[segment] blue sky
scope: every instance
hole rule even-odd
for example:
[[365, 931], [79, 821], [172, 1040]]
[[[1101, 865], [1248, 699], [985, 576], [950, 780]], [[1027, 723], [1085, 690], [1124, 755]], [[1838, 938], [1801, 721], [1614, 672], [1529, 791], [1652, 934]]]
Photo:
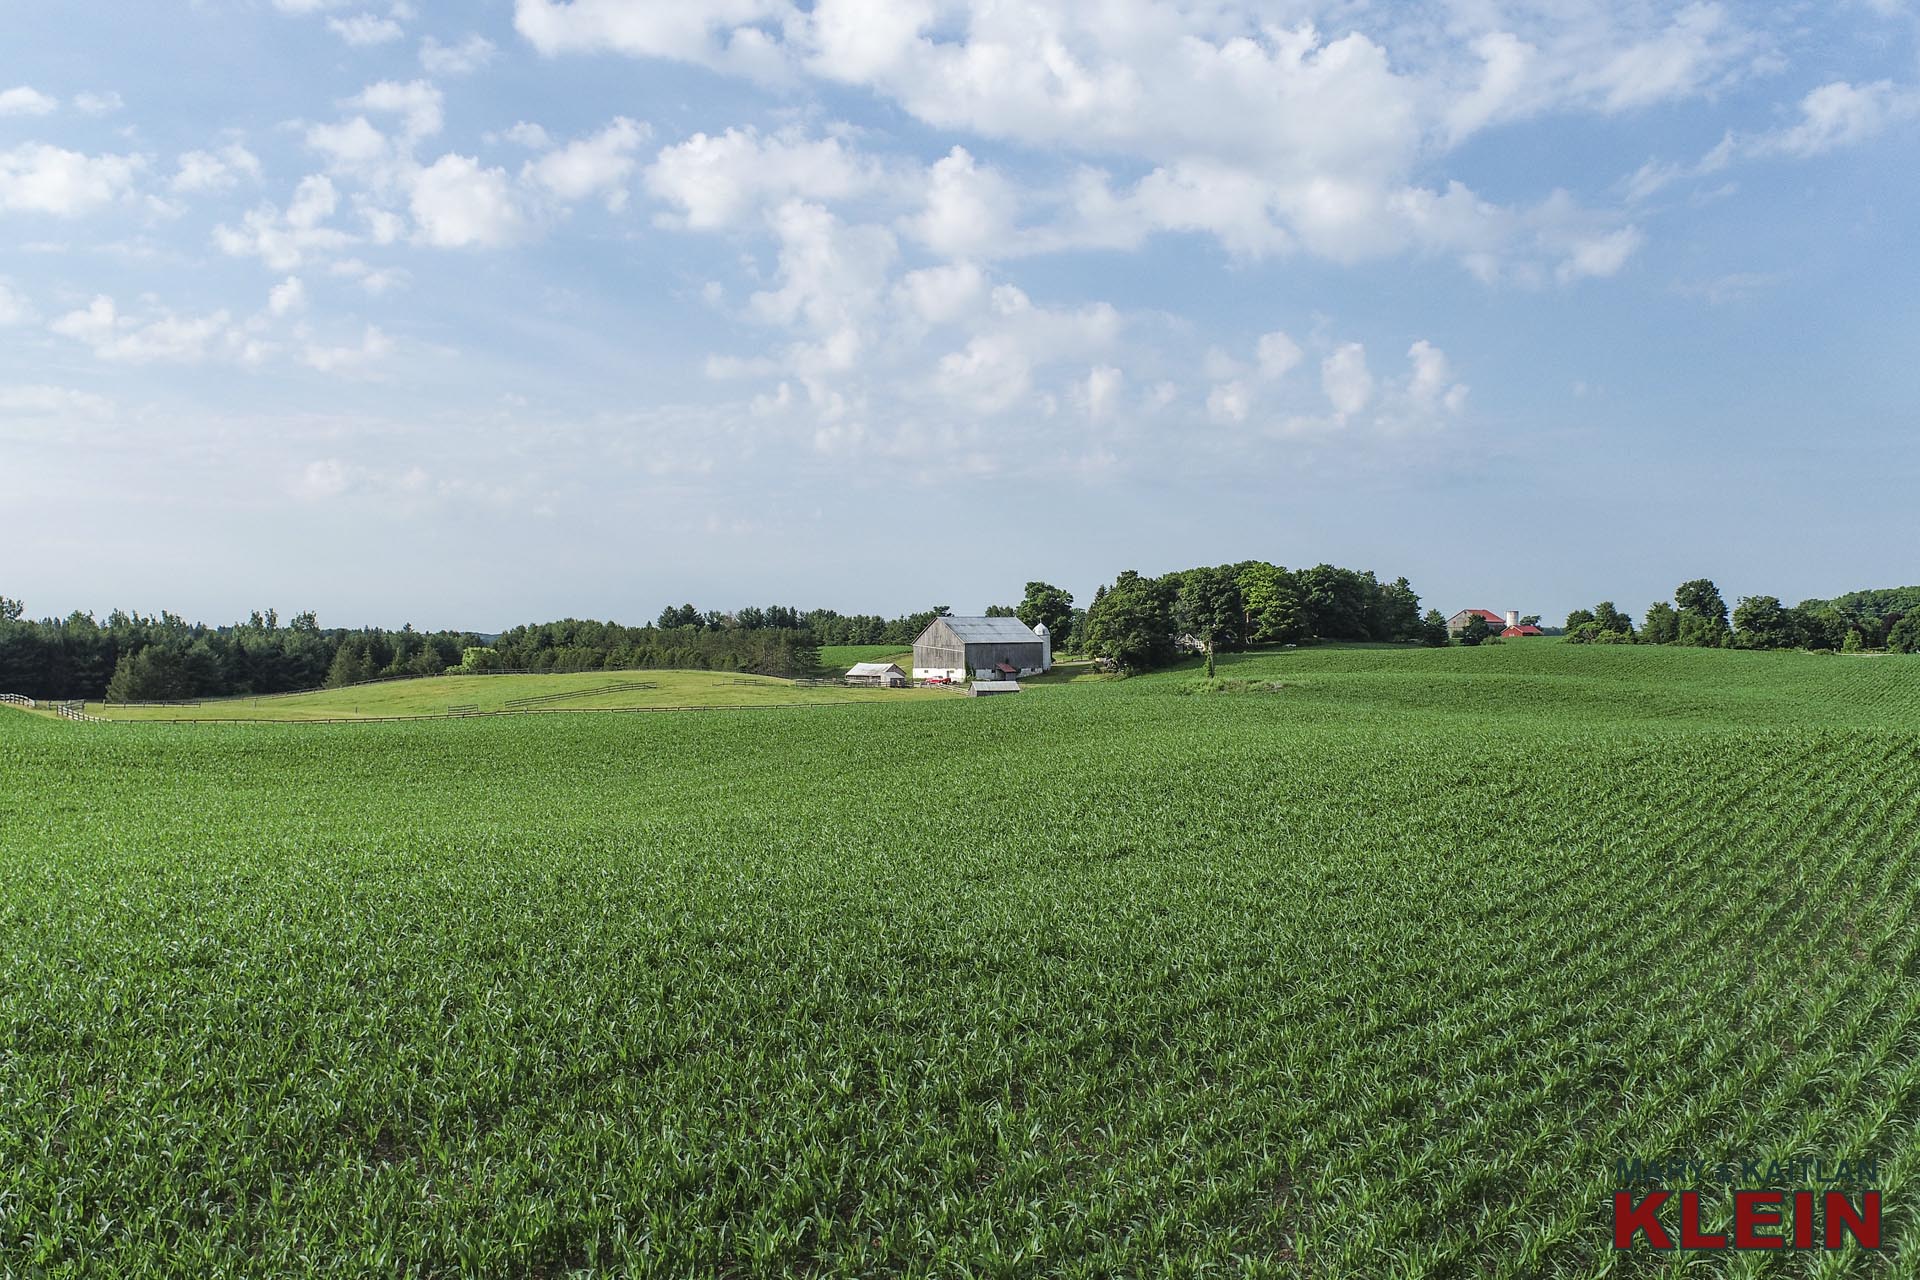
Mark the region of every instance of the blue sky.
[[713, 609], [773, 600], [867, 613], [1012, 601], [1030, 577], [1088, 596], [1112, 575], [1255, 557], [1407, 574], [1428, 604], [1560, 614], [1608, 596], [1636, 615], [1686, 577], [1789, 599], [1915, 581], [1920, 14], [1901, 0], [1824, 4], [1196, 3], [488, 0], [454, 6], [344, 0], [202, 0], [198, 3], [6, 5], [0, 84], [0, 588], [38, 615], [126, 606], [226, 621], [263, 606], [318, 610], [324, 623], [494, 627], [566, 615], [640, 620], [683, 598]]

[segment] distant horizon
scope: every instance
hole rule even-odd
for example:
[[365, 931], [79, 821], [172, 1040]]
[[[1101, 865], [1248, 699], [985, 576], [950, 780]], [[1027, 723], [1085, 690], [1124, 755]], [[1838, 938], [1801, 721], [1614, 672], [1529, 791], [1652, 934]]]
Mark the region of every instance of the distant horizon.
[[[416, 631], [469, 633], [484, 636], [498, 636], [519, 626], [539, 625], [568, 619], [606, 622], [635, 627], [652, 625], [664, 609], [691, 603], [703, 612], [714, 610], [730, 615], [743, 608], [785, 604], [802, 612], [814, 609], [830, 609], [843, 616], [877, 616], [888, 619], [909, 616], [944, 602], [955, 616], [983, 616], [988, 607], [1018, 606], [1022, 593], [1016, 589], [1005, 599], [995, 599], [979, 607], [964, 607], [933, 599], [912, 607], [890, 610], [857, 607], [849, 608], [803, 600], [769, 599], [746, 600], [723, 605], [698, 598], [666, 600], [639, 616], [574, 611], [519, 619], [501, 626], [465, 627], [422, 623], [418, 617], [401, 617], [395, 620], [331, 621], [325, 610], [313, 610], [319, 628], [355, 630], [369, 627], [394, 631], [411, 624]], [[1448, 606], [1421, 595], [1421, 611], [1432, 608], [1449, 617], [1463, 609], [1484, 608], [1503, 616], [1510, 608], [1523, 616], [1538, 613], [1541, 627], [1559, 628], [1571, 612], [1609, 599], [1638, 623], [1643, 617], [1647, 606], [1662, 600], [1671, 602], [1672, 590], [1664, 596], [1658, 596], [1636, 606], [1618, 598], [1601, 595], [1552, 613], [1521, 606], [1466, 602]], [[156, 618], [165, 610], [191, 624], [222, 627], [246, 623], [257, 607], [249, 606], [228, 617], [194, 613], [162, 605], [150, 610], [121, 604], [102, 608], [79, 607], [78, 612], [91, 615], [102, 624], [115, 608]], [[1830, 600], [1856, 592], [1899, 588], [1913, 584], [1892, 583], [1852, 586], [1828, 593], [1791, 596], [1771, 591], [1731, 591], [1725, 583], [1707, 574], [1719, 587], [1729, 607], [1744, 596], [1774, 595], [1789, 607], [1811, 600]], [[67, 618], [76, 610], [69, 608], [53, 613], [35, 608], [31, 600], [24, 600], [25, 616], [36, 621]], [[257, 606], [259, 613], [274, 607], [282, 627], [305, 608], [284, 609], [273, 606]], [[1075, 608], [1085, 609], [1092, 600], [1092, 589], [1083, 595], [1055, 582], [1073, 594]], [[1390, 582], [1401, 575], [1376, 572], [1382, 581]], [[1111, 584], [1118, 571], [1096, 586]], [[1365, 572], [1366, 566], [1339, 566]], [[1239, 560], [1210, 562], [1229, 565]], [[1410, 580], [1416, 593], [1420, 583]]]

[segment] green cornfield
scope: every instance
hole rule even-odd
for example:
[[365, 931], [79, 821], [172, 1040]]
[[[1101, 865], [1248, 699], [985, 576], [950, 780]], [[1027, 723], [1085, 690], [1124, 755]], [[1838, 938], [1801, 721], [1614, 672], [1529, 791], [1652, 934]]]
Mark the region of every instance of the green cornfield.
[[[913, 699], [745, 714], [530, 717], [364, 725], [67, 724], [0, 708], [0, 1274], [20, 1276], [1640, 1276], [1914, 1276], [1920, 1060], [1920, 660], [1563, 645], [1547, 641], [1436, 651], [1332, 649], [1224, 657], [1212, 685], [1189, 669], [1134, 680], [1037, 686], [1015, 698]], [[1726, 1153], [1879, 1159], [1888, 1247], [1799, 1254], [1615, 1252], [1609, 1210], [1617, 1158]]]

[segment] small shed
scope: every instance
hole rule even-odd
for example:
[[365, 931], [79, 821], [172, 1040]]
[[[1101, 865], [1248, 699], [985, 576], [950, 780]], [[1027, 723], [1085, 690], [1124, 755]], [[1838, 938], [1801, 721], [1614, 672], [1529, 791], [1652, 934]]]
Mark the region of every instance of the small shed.
[[908, 682], [906, 672], [893, 663], [861, 662], [853, 665], [846, 673], [845, 680], [847, 684], [881, 687], [905, 687]]
[[968, 696], [972, 697], [1020, 693], [1022, 688], [1016, 680], [975, 680], [968, 686]]

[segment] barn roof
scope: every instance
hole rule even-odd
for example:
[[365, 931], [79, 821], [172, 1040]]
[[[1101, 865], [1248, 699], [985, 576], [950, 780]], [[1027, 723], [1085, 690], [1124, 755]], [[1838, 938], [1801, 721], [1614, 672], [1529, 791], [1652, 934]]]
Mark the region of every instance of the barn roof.
[[847, 672], [846, 676], [877, 676], [889, 674], [905, 674], [896, 664], [875, 662], [860, 662], [853, 665]]
[[934, 623], [945, 623], [963, 643], [1039, 643], [1041, 638], [1016, 618], [1008, 617], [945, 617], [936, 619]]
[[1545, 634], [1539, 627], [1530, 624], [1508, 627], [1501, 632], [1502, 638], [1518, 637], [1541, 636]]
[[1504, 616], [1489, 610], [1475, 608], [1460, 611], [1464, 614], [1472, 616], [1476, 615], [1490, 622], [1504, 625], [1506, 620]]

